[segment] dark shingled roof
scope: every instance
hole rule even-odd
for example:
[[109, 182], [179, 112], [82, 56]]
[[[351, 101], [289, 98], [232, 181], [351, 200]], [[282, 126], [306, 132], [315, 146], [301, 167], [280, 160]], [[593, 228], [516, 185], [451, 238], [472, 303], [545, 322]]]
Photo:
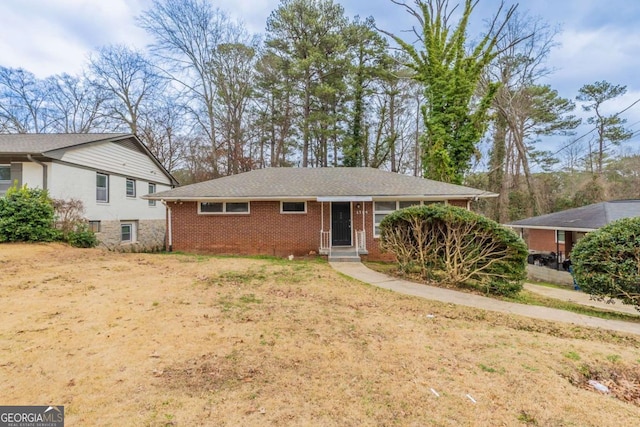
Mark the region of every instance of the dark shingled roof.
[[467, 198], [496, 196], [496, 194], [468, 187], [451, 184], [370, 168], [267, 168], [202, 182], [147, 196], [149, 198], [171, 200], [201, 200], [209, 198], [257, 198], [264, 199], [293, 198], [391, 196], [406, 197], [452, 197]]
[[640, 200], [619, 200], [599, 203], [549, 214], [529, 218], [511, 222], [507, 224], [514, 227], [577, 230], [595, 230], [619, 219], [640, 216]]
[[0, 134], [0, 153], [25, 154], [42, 154], [51, 151], [104, 140], [109, 140], [123, 138], [132, 135], [128, 134], [116, 134], [112, 133], [100, 134], [82, 133], [84, 134]]

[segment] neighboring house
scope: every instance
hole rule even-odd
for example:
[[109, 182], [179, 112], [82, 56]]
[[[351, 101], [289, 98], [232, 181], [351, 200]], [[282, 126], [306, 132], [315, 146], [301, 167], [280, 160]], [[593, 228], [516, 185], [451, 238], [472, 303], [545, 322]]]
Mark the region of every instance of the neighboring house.
[[520, 232], [532, 253], [548, 253], [552, 252], [559, 255], [560, 260], [568, 258], [575, 243], [587, 233], [598, 229], [618, 219], [640, 216], [640, 200], [619, 200], [599, 203], [540, 216], [533, 217], [512, 222], [506, 225]]
[[413, 205], [442, 203], [469, 208], [471, 200], [498, 195], [476, 189], [369, 168], [268, 168], [203, 182], [147, 196], [149, 200], [163, 201], [168, 208], [168, 246], [175, 250], [228, 254], [261, 254], [281, 256], [303, 255], [316, 253], [353, 258], [366, 253], [371, 260], [383, 258], [378, 247], [379, 224], [384, 217], [395, 210]]
[[53, 199], [76, 199], [82, 201], [90, 228], [95, 231], [100, 242], [110, 248], [122, 245], [134, 245], [145, 248], [155, 248], [163, 245], [166, 231], [166, 209], [154, 200], [147, 200], [140, 198], [145, 194], [168, 190], [177, 185], [176, 181], [134, 134], [0, 134], [0, 197], [15, 183], [33, 188], [46, 189]]

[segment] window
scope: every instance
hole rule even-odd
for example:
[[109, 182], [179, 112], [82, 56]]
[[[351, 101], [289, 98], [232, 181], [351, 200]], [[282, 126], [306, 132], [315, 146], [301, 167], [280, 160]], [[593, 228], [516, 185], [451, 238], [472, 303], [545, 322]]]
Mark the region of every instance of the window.
[[99, 233], [101, 230], [101, 222], [99, 221], [89, 221], [88, 224], [89, 230], [95, 233]]
[[0, 165], [0, 182], [10, 182], [11, 180], [11, 169], [10, 165]]
[[565, 243], [565, 230], [557, 230], [556, 233], [556, 242], [559, 243]]
[[249, 202], [200, 202], [198, 206], [198, 213], [201, 214], [234, 214], [249, 213]]
[[407, 208], [413, 206], [417, 206], [421, 205], [421, 202], [419, 201], [400, 201], [399, 204], [399, 209], [402, 209]]
[[109, 176], [101, 173], [97, 173], [96, 178], [96, 200], [99, 202], [103, 202], [105, 203], [109, 201]]
[[[149, 183], [148, 186], [148, 194], [152, 194], [156, 192], [156, 184], [154, 183]], [[156, 200], [148, 200], [148, 206], [156, 206]]]
[[375, 201], [374, 204], [374, 236], [380, 236], [380, 223], [383, 219], [385, 217], [397, 209], [397, 201]]
[[121, 243], [132, 243], [136, 241], [136, 237], [135, 235], [136, 231], [135, 222], [122, 222], [121, 225]]
[[135, 197], [136, 195], [136, 181], [133, 179], [127, 178], [126, 181], [126, 196], [129, 197]]
[[424, 205], [436, 203], [445, 203], [441, 201], [376, 201], [374, 204], [374, 236], [377, 237], [380, 235], [380, 230], [379, 226], [384, 217], [393, 212], [399, 209], [407, 208], [407, 207]]
[[281, 213], [306, 213], [306, 202], [281, 202]]
[[225, 204], [221, 203], [201, 202], [199, 205], [200, 209], [200, 213], [222, 213], [223, 211], [224, 205]]

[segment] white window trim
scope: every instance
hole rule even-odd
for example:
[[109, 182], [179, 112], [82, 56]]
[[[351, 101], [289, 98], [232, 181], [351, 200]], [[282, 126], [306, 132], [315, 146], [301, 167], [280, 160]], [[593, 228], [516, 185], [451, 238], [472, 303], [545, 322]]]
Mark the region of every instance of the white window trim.
[[[148, 183], [148, 193], [151, 194], [155, 193], [157, 191], [157, 187], [155, 183]], [[156, 200], [148, 200], [148, 206], [153, 207], [154, 207], [157, 205]]]
[[[199, 201], [197, 207], [199, 215], [246, 215], [250, 214], [251, 207], [250, 202], [239, 201], [221, 202], [213, 202]], [[222, 212], [201, 212], [201, 203], [220, 203], [223, 205]], [[247, 203], [247, 212], [227, 212], [227, 203]]]
[[[135, 179], [131, 178], [125, 178], [125, 193], [127, 198], [129, 199], [136, 198], [137, 188], [137, 183]], [[131, 181], [133, 184], [133, 194], [129, 194], [129, 192], [128, 183]]]
[[[410, 201], [418, 201], [416, 200], [386, 200], [375, 200], [372, 202], [373, 218], [373, 228], [372, 233], [374, 238], [379, 238], [381, 234], [376, 234], [376, 228], [379, 228], [380, 222], [376, 222], [376, 214], [383, 214], [388, 215], [400, 209], [400, 203]], [[395, 210], [376, 210], [376, 202], [395, 202]], [[419, 204], [413, 206], [421, 206], [425, 205], [442, 203], [443, 204], [448, 204], [447, 200], [421, 200]]]
[[[137, 240], [137, 229], [135, 221], [122, 221], [120, 224], [120, 235], [121, 243], [124, 244], [131, 244], [136, 242]], [[122, 227], [125, 227], [123, 226], [128, 226], [130, 227], [130, 231], [131, 239], [129, 240], [122, 240]]]
[[102, 176], [106, 177], [106, 187], [103, 187], [107, 190], [105, 192], [106, 196], [106, 200], [104, 200], [98, 199], [97, 192], [98, 187], [96, 181], [96, 202], [104, 204], [109, 203], [110, 196], [109, 198], [110, 176], [107, 174], [98, 172], [96, 173], [96, 177], [101, 175]]
[[[556, 229], [555, 232], [555, 239], [556, 243], [563, 244], [567, 243], [566, 242], [566, 235], [567, 231], [566, 230], [562, 230]], [[564, 239], [562, 240], [559, 239], [559, 232], [561, 232], [561, 230], [564, 234]]]
[[[280, 213], [283, 214], [306, 214], [307, 212], [307, 202], [305, 201], [281, 201], [280, 204]], [[285, 203], [303, 203], [304, 207], [303, 211], [285, 211], [283, 207]]]

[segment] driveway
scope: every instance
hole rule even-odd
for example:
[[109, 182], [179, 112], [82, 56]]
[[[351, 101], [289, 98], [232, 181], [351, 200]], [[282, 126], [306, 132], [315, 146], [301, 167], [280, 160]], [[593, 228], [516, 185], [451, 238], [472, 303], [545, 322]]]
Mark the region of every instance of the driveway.
[[[405, 294], [443, 302], [540, 319], [567, 323], [589, 327], [636, 334], [640, 335], [640, 324], [615, 320], [602, 319], [551, 308], [506, 302], [487, 297], [412, 282], [388, 276], [370, 269], [361, 263], [355, 262], [335, 262], [330, 264], [335, 270], [345, 275], [366, 283]], [[527, 283], [526, 288], [550, 297], [603, 308], [613, 311], [622, 311], [633, 314], [640, 314], [637, 310], [632, 307], [623, 306], [619, 303], [614, 305], [590, 301], [589, 295], [579, 292], [548, 288]]]

